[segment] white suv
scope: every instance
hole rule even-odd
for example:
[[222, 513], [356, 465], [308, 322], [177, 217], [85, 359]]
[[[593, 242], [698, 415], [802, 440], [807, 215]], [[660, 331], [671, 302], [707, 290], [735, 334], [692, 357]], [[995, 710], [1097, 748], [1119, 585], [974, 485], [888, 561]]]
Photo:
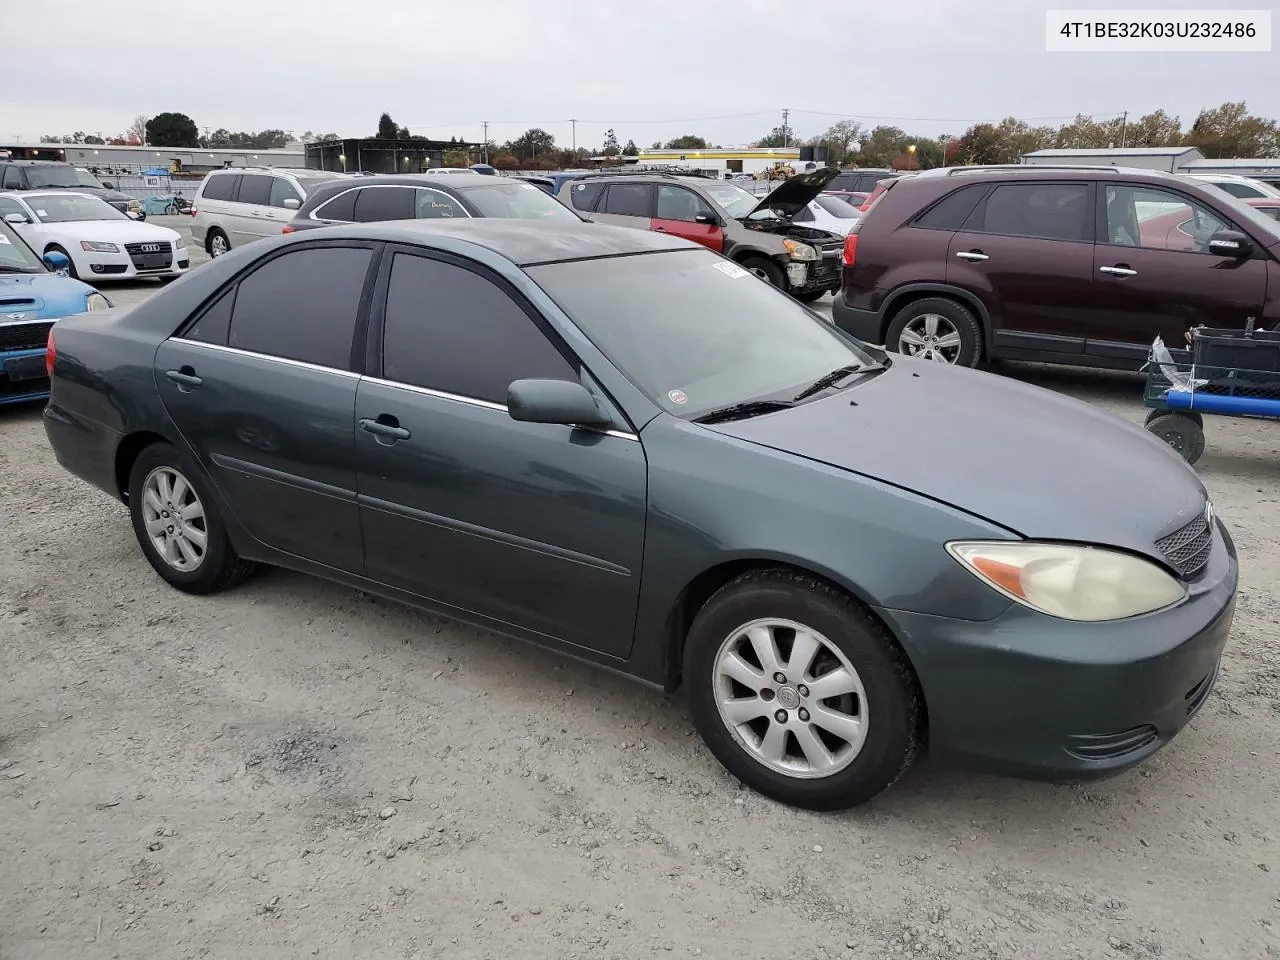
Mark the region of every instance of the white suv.
[[194, 241], [212, 257], [218, 257], [231, 249], [267, 236], [278, 235], [305, 199], [309, 191], [322, 183], [346, 178], [345, 174], [317, 170], [252, 167], [222, 169], [208, 173], [197, 190], [193, 203], [191, 231]]
[[1229, 174], [1187, 174], [1192, 178], [1207, 182], [1238, 198], [1247, 199], [1263, 198], [1272, 199], [1280, 199], [1280, 190], [1266, 183], [1244, 176]]

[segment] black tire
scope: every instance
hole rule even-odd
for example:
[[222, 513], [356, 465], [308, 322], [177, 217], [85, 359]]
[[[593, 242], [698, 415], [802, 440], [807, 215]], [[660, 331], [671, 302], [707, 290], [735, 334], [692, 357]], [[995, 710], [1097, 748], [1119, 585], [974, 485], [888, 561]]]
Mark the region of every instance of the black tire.
[[772, 285], [783, 290], [787, 290], [788, 285], [785, 273], [776, 263], [764, 257], [748, 257], [741, 261], [741, 266]]
[[[231, 251], [231, 247], [228, 236], [219, 228], [211, 228], [208, 232], [206, 239], [206, 251], [212, 259]], [[224, 246], [221, 254], [215, 252], [215, 237], [220, 238]]]
[[956, 301], [940, 297], [931, 297], [911, 302], [896, 312], [886, 331], [884, 348], [895, 353], [910, 353], [902, 349], [902, 338], [905, 331], [918, 322], [923, 323], [926, 315], [940, 316], [951, 325], [959, 336], [960, 344], [953, 355], [950, 350], [942, 350], [942, 356], [952, 358], [947, 361], [957, 366], [976, 367], [982, 358], [982, 331], [979, 322], [970, 310]]
[[1179, 412], [1163, 412], [1160, 416], [1149, 418], [1146, 424], [1146, 429], [1167, 443], [1190, 464], [1196, 463], [1205, 450], [1205, 438], [1202, 425], [1190, 416]]
[[[812, 810], [844, 809], [862, 804], [893, 785], [911, 765], [921, 744], [923, 707], [914, 675], [902, 651], [879, 622], [856, 600], [829, 585], [788, 570], [763, 570], [746, 573], [719, 590], [699, 611], [688, 634], [684, 655], [684, 680], [696, 729], [717, 759], [746, 786], [783, 803]], [[795, 622], [820, 635], [837, 648], [858, 676], [866, 696], [857, 698], [858, 713], [867, 720], [865, 739], [850, 761], [830, 775], [804, 778], [772, 769], [754, 755], [739, 734], [721, 716], [717, 695], [717, 658], [721, 650], [747, 623], [768, 618]], [[784, 704], [781, 686], [775, 695], [761, 697], [762, 702]], [[793, 726], [810, 718], [796, 709]], [[783, 744], [800, 743], [789, 734], [783, 734]], [[816, 709], [819, 700], [801, 701]], [[797, 677], [787, 676], [789, 684], [797, 684]], [[807, 688], [799, 687], [803, 696], [809, 696]]]
[[67, 275], [74, 279], [80, 279], [79, 275], [73, 260], [64, 248], [57, 244], [51, 244], [45, 251], [45, 253], [56, 252], [61, 254], [67, 258], [68, 262], [67, 271]]
[[[1164, 409], [1152, 409], [1147, 414], [1144, 421], [1144, 426], [1148, 425], [1159, 417], [1167, 415], [1172, 412]], [[1203, 428], [1204, 423], [1202, 414], [1197, 411], [1178, 411], [1179, 415], [1192, 419], [1199, 427]]]
[[[247, 578], [255, 570], [255, 565], [238, 557], [231, 545], [213, 499], [199, 473], [175, 447], [167, 443], [157, 442], [143, 449], [132, 465], [129, 481], [129, 505], [133, 529], [143, 553], [157, 574], [175, 588], [193, 594], [211, 594], [230, 588]], [[174, 472], [189, 485], [203, 510], [203, 522], [192, 524], [198, 531], [202, 528], [205, 539], [204, 552], [199, 562], [190, 569], [180, 570], [164, 558], [148, 533], [145, 502], [145, 485], [152, 472], [162, 469]]]
[[806, 304], [810, 304], [816, 302], [826, 295], [829, 291], [825, 290], [812, 291], [804, 293], [793, 294], [795, 298]]

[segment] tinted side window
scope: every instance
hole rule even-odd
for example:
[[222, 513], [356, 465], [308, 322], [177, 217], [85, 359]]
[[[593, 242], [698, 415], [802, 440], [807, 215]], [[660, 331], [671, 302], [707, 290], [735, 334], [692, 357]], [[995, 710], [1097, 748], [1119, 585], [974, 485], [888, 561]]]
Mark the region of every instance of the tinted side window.
[[982, 196], [987, 192], [988, 186], [984, 184], [974, 184], [962, 188], [947, 195], [927, 209], [914, 222], [913, 226], [954, 231], [961, 228]]
[[273, 177], [269, 201], [270, 206], [274, 207], [283, 208], [285, 199], [294, 199], [301, 204], [302, 198], [296, 188], [287, 180], [281, 177]]
[[455, 198], [441, 191], [429, 188], [419, 188], [415, 190], [416, 198], [415, 214], [417, 218], [428, 219], [451, 218], [468, 218], [469, 214]]
[[697, 214], [708, 212], [708, 204], [692, 191], [682, 187], [665, 184], [660, 184], [657, 191], [657, 207], [656, 218], [662, 219], [693, 222]]
[[7, 166], [4, 171], [3, 179], [0, 184], [4, 189], [22, 189], [22, 185], [21, 169], [15, 166]]
[[366, 248], [328, 247], [291, 251], [268, 262], [239, 283], [232, 315], [228, 345], [240, 349], [345, 370], [349, 368], [358, 310], [372, 251]]
[[1229, 228], [1230, 224], [1203, 206], [1175, 193], [1156, 188], [1108, 183], [1105, 190], [1105, 212], [1107, 233], [1103, 242], [1154, 249], [1206, 252], [1209, 238], [1220, 230]]
[[379, 186], [366, 188], [358, 191], [354, 207], [354, 220], [361, 223], [412, 219], [414, 215], [414, 190], [410, 187]]
[[1087, 240], [1090, 235], [1088, 224], [1092, 217], [1087, 184], [1063, 183], [1017, 183], [999, 185], [967, 220], [965, 230], [1008, 236], [1058, 240]]
[[840, 173], [831, 182], [826, 189], [829, 191], [851, 191], [860, 190], [861, 188], [857, 186], [860, 180], [859, 175], [851, 173]]
[[1233, 196], [1240, 198], [1255, 198], [1262, 197], [1263, 193], [1257, 189], [1249, 185], [1235, 182], [1221, 182], [1214, 184], [1224, 191]]
[[649, 217], [652, 206], [653, 187], [649, 184], [613, 183], [608, 186], [600, 212], [607, 214], [642, 217]]
[[241, 178], [235, 175], [218, 175], [209, 177], [205, 184], [202, 196], [207, 199], [227, 201], [233, 199], [235, 183]]
[[361, 191], [350, 189], [322, 204], [314, 211], [314, 215], [322, 219], [343, 222], [354, 222], [354, 206], [357, 194]]
[[383, 378], [463, 396], [505, 404], [510, 382], [524, 378], [578, 379], [572, 366], [513, 299], [490, 280], [461, 266], [400, 253], [394, 258], [387, 296], [383, 341]]
[[582, 182], [571, 184], [569, 188], [571, 192], [571, 203], [573, 207], [582, 212], [592, 212], [603, 191], [605, 185], [597, 182]]
[[235, 293], [234, 289], [226, 292], [200, 314], [194, 323], [182, 335], [183, 339], [219, 345], [227, 345]]
[[242, 175], [239, 190], [236, 198], [239, 203], [262, 205], [267, 205], [270, 197], [272, 177], [264, 175]]

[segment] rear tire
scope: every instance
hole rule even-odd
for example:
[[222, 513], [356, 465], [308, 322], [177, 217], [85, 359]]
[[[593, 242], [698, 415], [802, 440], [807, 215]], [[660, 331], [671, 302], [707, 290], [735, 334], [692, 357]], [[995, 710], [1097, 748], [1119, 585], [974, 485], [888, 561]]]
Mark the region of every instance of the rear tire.
[[1205, 437], [1201, 424], [1191, 417], [1180, 412], [1161, 412], [1161, 415], [1149, 418], [1146, 424], [1146, 429], [1167, 443], [1190, 464], [1196, 463], [1205, 450]]
[[129, 507], [134, 531], [142, 551], [153, 568], [171, 586], [191, 594], [209, 594], [227, 589], [241, 582], [253, 572], [255, 565], [239, 558], [231, 544], [212, 497], [199, 473], [172, 444], [157, 442], [143, 449], [132, 465], [129, 482]]
[[795, 298], [806, 304], [814, 303], [821, 299], [831, 291], [823, 290], [813, 291], [805, 293], [793, 294]]
[[206, 242], [206, 249], [211, 258], [216, 258], [225, 254], [230, 251], [231, 247], [228, 239], [225, 233], [219, 228], [213, 228], [209, 230]]
[[785, 273], [777, 264], [770, 260], [762, 257], [748, 257], [741, 262], [741, 266], [754, 274], [761, 279], [782, 290], [787, 290], [787, 281]]
[[982, 332], [978, 321], [972, 312], [954, 300], [938, 297], [931, 297], [909, 303], [895, 314], [886, 331], [885, 348], [892, 352], [953, 365], [973, 368], [979, 364], [982, 352]]
[[884, 628], [855, 599], [823, 582], [786, 570], [757, 570], [739, 577], [714, 594], [697, 615], [688, 634], [684, 655], [684, 678], [695, 726], [710, 750], [733, 775], [752, 789], [783, 803], [814, 810], [843, 809], [864, 803], [894, 784], [913, 762], [921, 741], [923, 709], [914, 675], [902, 651]]

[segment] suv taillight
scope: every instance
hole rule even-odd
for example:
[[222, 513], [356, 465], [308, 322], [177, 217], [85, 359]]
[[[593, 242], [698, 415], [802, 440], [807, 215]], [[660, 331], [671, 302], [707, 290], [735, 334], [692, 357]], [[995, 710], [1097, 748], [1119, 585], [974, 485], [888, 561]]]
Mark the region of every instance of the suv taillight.
[[54, 335], [54, 331], [51, 327], [47, 338], [45, 363], [46, 369], [46, 375], [51, 378], [56, 360], [56, 351]]
[[855, 264], [858, 238], [857, 232], [850, 232], [846, 238], [843, 249], [842, 261], [845, 267], [851, 267]]

